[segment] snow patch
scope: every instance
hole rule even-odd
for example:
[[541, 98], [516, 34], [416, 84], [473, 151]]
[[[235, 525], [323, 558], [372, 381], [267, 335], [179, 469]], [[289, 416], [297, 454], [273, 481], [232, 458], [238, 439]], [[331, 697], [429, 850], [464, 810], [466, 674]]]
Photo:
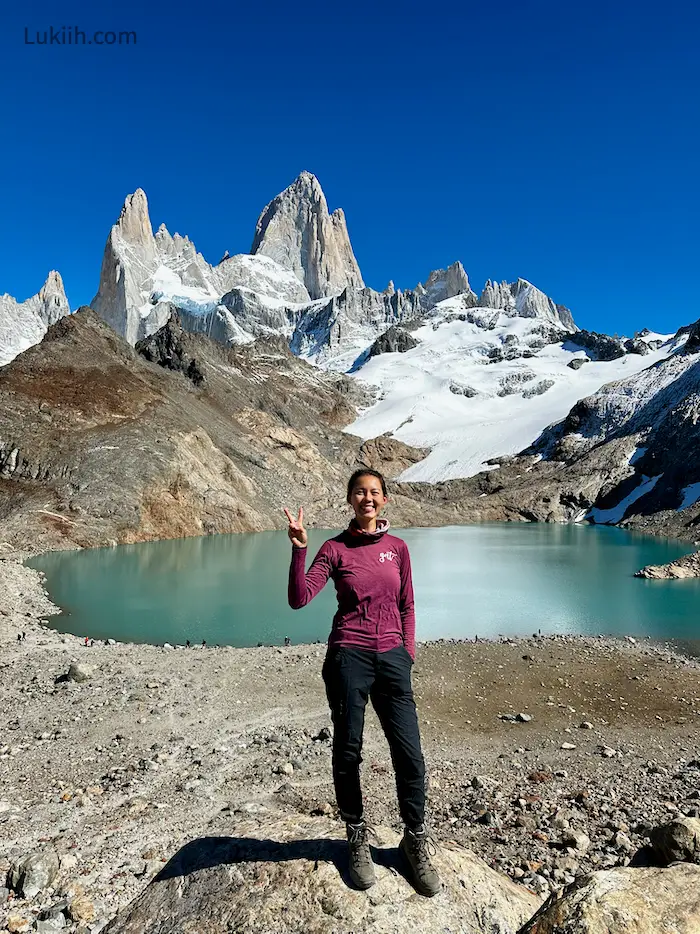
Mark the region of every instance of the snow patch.
[[695, 483], [687, 486], [681, 490], [683, 498], [681, 504], [677, 509], [677, 513], [695, 504], [700, 498], [700, 483]]
[[604, 510], [593, 507], [588, 513], [585, 518], [592, 520], [595, 524], [614, 524], [621, 521], [630, 505], [652, 490], [663, 474], [650, 478], [643, 475], [639, 486], [629, 494], [616, 506], [610, 509]]

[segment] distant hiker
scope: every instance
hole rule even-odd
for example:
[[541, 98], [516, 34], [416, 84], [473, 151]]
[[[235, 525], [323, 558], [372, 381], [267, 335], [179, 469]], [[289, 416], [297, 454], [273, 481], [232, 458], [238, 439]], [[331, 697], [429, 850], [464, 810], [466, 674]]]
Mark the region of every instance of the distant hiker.
[[22, 640], [22, 635], [23, 634], [19, 633], [17, 635], [17, 641], [21, 642]]
[[84, 640], [84, 645], [87, 647], [89, 644], [89, 638], [86, 636]]
[[191, 647], [191, 643], [189, 639], [187, 639], [186, 642], [186, 648], [187, 648]]
[[26, 632], [22, 632], [22, 641], [25, 641], [26, 639]]
[[291, 645], [291, 640], [289, 636], [285, 636], [284, 639], [284, 646], [287, 647]]
[[207, 644], [205, 640], [203, 638], [202, 643], [202, 647], [206, 647]]
[[369, 828], [364, 819], [359, 770], [366, 703], [370, 697], [390, 747], [401, 814], [406, 828], [399, 847], [409, 866], [416, 890], [426, 896], [436, 895], [442, 885], [429, 857], [436, 851], [425, 829], [425, 771], [410, 673], [415, 654], [415, 616], [410, 556], [404, 541], [388, 533], [389, 521], [377, 518], [388, 500], [384, 477], [373, 469], [361, 469], [351, 475], [347, 488], [347, 501], [355, 512], [346, 531], [324, 543], [305, 574], [305, 561], [308, 536], [303, 524], [303, 507], [295, 519], [285, 507], [292, 550], [288, 593], [289, 605], [295, 610], [309, 603], [332, 577], [339, 605], [333, 622], [322, 672], [333, 722], [333, 776], [339, 812], [346, 823], [350, 857], [350, 878], [358, 888], [367, 889], [376, 882], [368, 839]]

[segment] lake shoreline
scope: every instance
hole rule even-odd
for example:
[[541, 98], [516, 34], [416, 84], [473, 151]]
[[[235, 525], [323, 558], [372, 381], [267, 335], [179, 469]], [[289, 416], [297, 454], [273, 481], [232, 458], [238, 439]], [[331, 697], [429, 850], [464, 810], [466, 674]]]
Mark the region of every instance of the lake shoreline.
[[[617, 529], [539, 524], [479, 523], [429, 529], [397, 529], [410, 547], [414, 568], [414, 586], [420, 602], [419, 639], [521, 638], [535, 632], [645, 636], [660, 641], [693, 639], [693, 617], [700, 598], [696, 583], [689, 581], [668, 592], [669, 583], [634, 580], [633, 569], [646, 562], [672, 560], [685, 551], [683, 543], [665, 542]], [[97, 640], [160, 644], [202, 643], [239, 646], [282, 645], [288, 635], [294, 644], [325, 642], [335, 602], [331, 586], [300, 614], [290, 612], [286, 599], [289, 551], [286, 535], [273, 533], [219, 536], [153, 542], [114, 549], [82, 550], [80, 554], [52, 553], [28, 563], [48, 575], [49, 598], [70, 609], [70, 615], [51, 619], [51, 626]], [[325, 539], [337, 530], [311, 530], [308, 561]], [[248, 621], [256, 617], [260, 621], [253, 631]]]
[[[0, 635], [4, 649], [0, 672], [0, 695], [9, 720], [0, 750], [6, 777], [0, 807], [0, 880], [14, 858], [50, 845], [62, 859], [53, 902], [79, 885], [95, 907], [96, 929], [139, 892], [166, 861], [189, 840], [214, 833], [230, 834], [239, 819], [257, 817], [262, 837], [266, 821], [279, 814], [318, 812], [337, 822], [330, 772], [329, 718], [320, 671], [326, 646], [165, 649], [145, 644], [81, 645], [81, 639], [42, 627], [40, 621], [54, 608], [43, 591], [41, 574], [21, 564], [22, 554], [0, 552]], [[700, 767], [693, 766], [700, 705], [697, 661], [662, 645], [603, 637], [553, 637], [419, 643], [414, 682], [428, 772], [430, 826], [438, 839], [455, 839], [518, 881], [544, 893], [570, 873], [625, 863], [628, 845], [639, 845], [647, 825], [695, 809]], [[374, 713], [368, 712], [363, 777], [369, 816], [374, 822], [399, 827], [391, 763]], [[562, 856], [559, 840], [568, 829], [586, 833], [591, 842], [586, 852]], [[63, 680], [72, 661], [89, 668], [86, 682]], [[39, 903], [15, 900], [12, 908], [32, 916]]]

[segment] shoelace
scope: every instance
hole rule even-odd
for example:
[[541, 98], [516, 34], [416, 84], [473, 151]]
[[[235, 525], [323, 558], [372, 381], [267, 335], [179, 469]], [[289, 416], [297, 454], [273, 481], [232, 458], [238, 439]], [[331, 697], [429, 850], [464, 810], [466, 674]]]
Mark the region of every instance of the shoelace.
[[424, 853], [431, 858], [437, 855], [437, 844], [433, 837], [427, 834], [427, 832], [421, 833], [410, 833], [407, 835], [411, 848], [420, 854]]
[[363, 824], [354, 826], [350, 825], [351, 834], [347, 841], [351, 844], [351, 853], [353, 864], [357, 865], [366, 861], [367, 855], [359, 847], [368, 842], [367, 838], [372, 837], [376, 843], [378, 839], [375, 829], [370, 825], [365, 823]]

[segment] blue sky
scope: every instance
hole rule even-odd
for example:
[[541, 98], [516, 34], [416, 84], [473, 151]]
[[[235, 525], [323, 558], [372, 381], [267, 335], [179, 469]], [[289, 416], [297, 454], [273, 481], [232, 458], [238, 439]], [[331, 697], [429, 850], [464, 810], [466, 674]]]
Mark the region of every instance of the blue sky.
[[[3, 209], [0, 215], [0, 289], [22, 300], [37, 291], [51, 267], [61, 271], [72, 306], [89, 302], [96, 290], [104, 242], [127, 193], [143, 186], [149, 198], [152, 222], [189, 236], [209, 261], [249, 249], [258, 215], [266, 203], [304, 168], [318, 175], [332, 209], [342, 205], [365, 283], [381, 290], [391, 278], [399, 288], [412, 287], [434, 268], [461, 259], [477, 292], [487, 278], [527, 278], [573, 311], [578, 326], [625, 334], [645, 326], [668, 332], [699, 317], [696, 278], [698, 251], [698, 7], [686, 2], [508, 2], [404, 4], [388, 3], [163, 3], [38, 3], [3, 10], [1, 36]], [[29, 45], [39, 31], [65, 25], [94, 30], [135, 30], [136, 46]]]

